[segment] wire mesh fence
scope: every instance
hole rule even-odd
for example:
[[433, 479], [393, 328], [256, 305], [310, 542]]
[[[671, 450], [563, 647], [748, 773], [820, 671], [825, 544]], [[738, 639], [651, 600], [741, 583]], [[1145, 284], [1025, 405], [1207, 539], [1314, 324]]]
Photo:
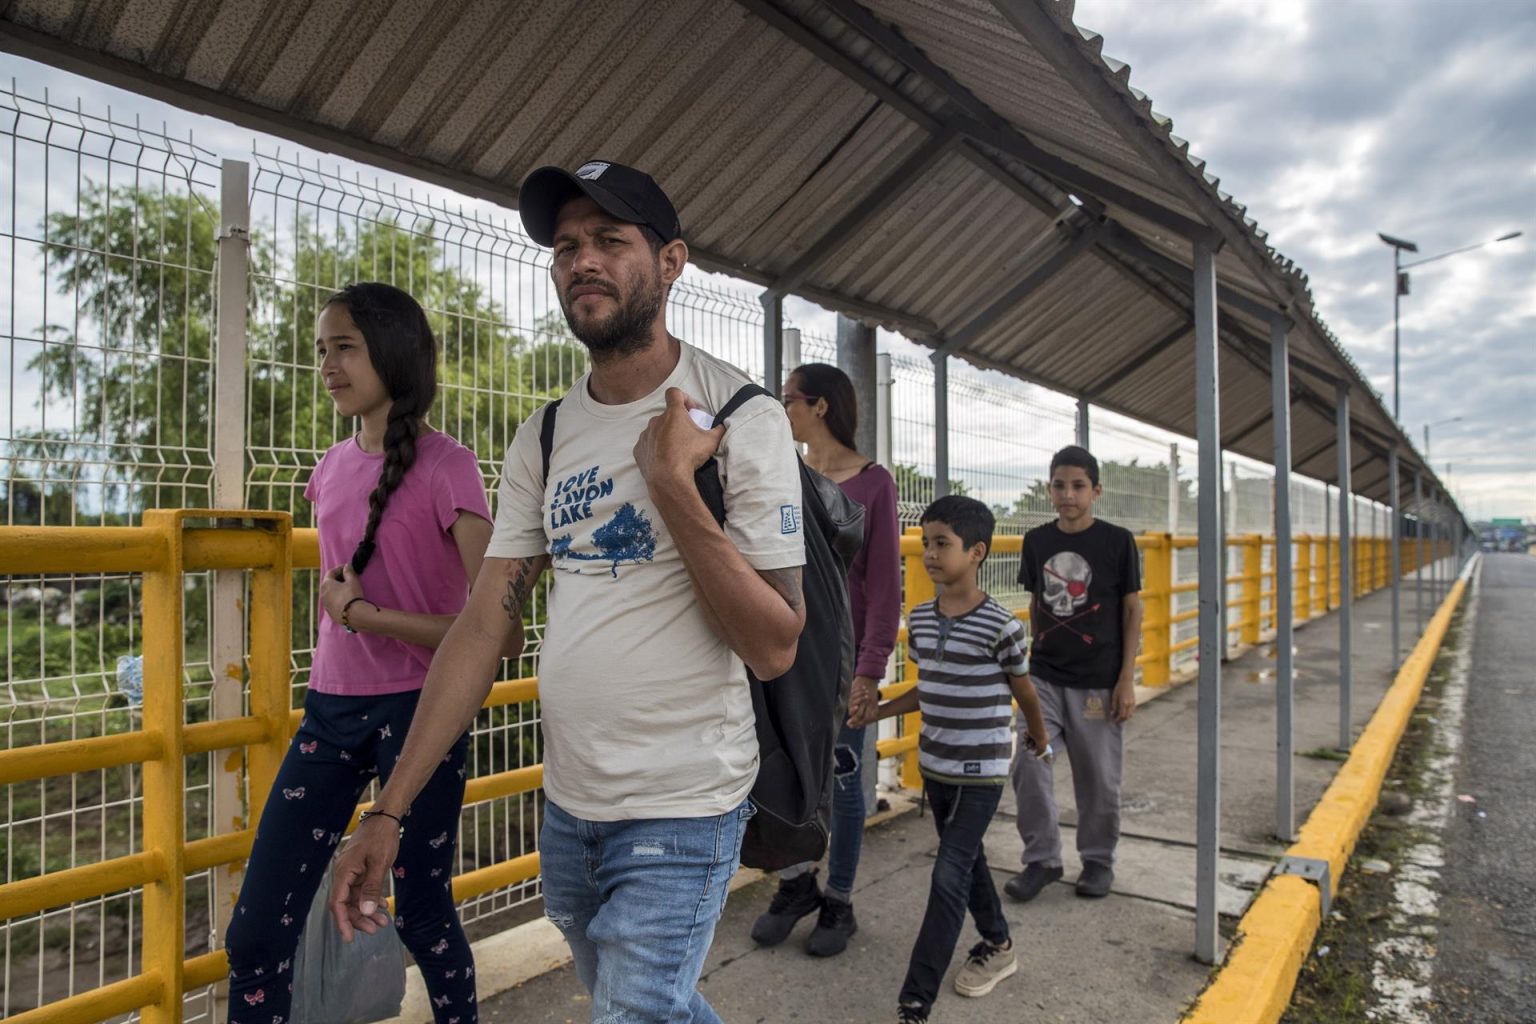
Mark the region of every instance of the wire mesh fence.
[[[563, 393], [587, 370], [586, 352], [568, 331], [548, 274], [548, 255], [500, 214], [433, 190], [363, 179], [304, 154], [261, 150], [236, 156], [250, 165], [244, 416], [214, 406], [221, 158], [189, 140], [11, 92], [0, 93], [0, 242], [10, 259], [0, 276], [5, 408], [0, 439], [0, 522], [10, 525], [133, 525], [147, 508], [212, 507], [216, 433], [238, 432], [245, 506], [290, 511], [299, 527], [314, 523], [302, 490], [319, 456], [354, 428], [337, 413], [318, 376], [311, 325], [326, 297], [350, 280], [386, 280], [420, 299], [442, 344], [439, 394], [431, 421], [476, 451], [488, 491], [519, 423], [545, 400]], [[138, 729], [134, 669], [142, 634], [138, 577], [109, 574], [5, 580], [5, 678], [0, 684], [0, 723], [8, 748]], [[1047, 485], [1051, 454], [1075, 438], [1074, 402], [1037, 386], [955, 364], [949, 377], [950, 492], [972, 494], [995, 510], [1000, 534], [1018, 534], [1052, 517]], [[7, 883], [138, 851], [142, 847], [141, 773], [134, 766], [6, 787], [0, 853]], [[139, 893], [131, 891], [0, 923], [1, 1016], [135, 975]], [[1092, 429], [1105, 491], [1099, 513], [1136, 531], [1194, 532], [1196, 446], [1096, 409]], [[673, 333], [761, 379], [763, 308], [747, 286], [690, 270], [670, 294], [667, 316]], [[934, 369], [926, 358], [893, 356], [889, 432], [903, 526], [912, 526], [935, 495]], [[461, 818], [461, 872], [533, 852], [542, 808], [537, 794], [476, 803]], [[474, 724], [470, 766], [480, 776], [542, 761], [537, 702], [484, 710]], [[185, 593], [187, 722], [211, 717], [212, 580], [191, 573]], [[1273, 514], [1272, 476], [1256, 465], [1240, 465], [1227, 480], [1230, 531], [1270, 532]], [[301, 702], [316, 637], [317, 573], [295, 573], [293, 595], [293, 703]], [[475, 898], [460, 908], [472, 934], [502, 929], [530, 915], [537, 879]], [[226, 896], [208, 871], [188, 880], [188, 956], [214, 950]], [[213, 786], [228, 766], [220, 756], [188, 757], [187, 839], [229, 828], [214, 816]], [[1297, 532], [1337, 532], [1336, 494], [1309, 480], [1293, 484]], [[543, 629], [543, 593], [533, 598], [524, 657], [506, 675], [536, 675]], [[1010, 559], [989, 560], [983, 585], [1007, 604], [1024, 604]], [[801, 359], [836, 363], [835, 340], [802, 331]], [[1388, 521], [1372, 504], [1357, 500], [1353, 518], [1362, 536]], [[189, 1020], [214, 1014], [213, 994], [188, 996]], [[1175, 581], [1194, 579], [1194, 557], [1175, 558]]]

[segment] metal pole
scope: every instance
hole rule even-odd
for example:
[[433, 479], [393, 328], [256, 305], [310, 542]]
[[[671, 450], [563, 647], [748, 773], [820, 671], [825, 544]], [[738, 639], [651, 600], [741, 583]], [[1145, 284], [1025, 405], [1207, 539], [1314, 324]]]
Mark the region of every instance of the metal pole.
[[875, 454], [876, 461], [889, 469], [892, 465], [892, 404], [893, 378], [891, 357], [889, 353], [876, 353], [876, 388], [875, 409], [876, 431]]
[[1416, 636], [1422, 636], [1424, 630], [1423, 603], [1423, 583], [1425, 550], [1423, 537], [1424, 523], [1422, 492], [1422, 474], [1416, 470], [1414, 474], [1415, 544], [1415, 586]]
[[1339, 507], [1338, 517], [1340, 597], [1339, 684], [1339, 750], [1350, 749], [1352, 741], [1351, 706], [1351, 637], [1353, 595], [1351, 537], [1351, 509], [1352, 501], [1349, 387], [1341, 383], [1336, 388]]
[[[221, 509], [241, 509], [245, 506], [247, 313], [249, 244], [249, 164], [226, 159], [221, 166], [220, 221], [217, 256], [216, 337], [212, 506]], [[210, 719], [223, 720], [243, 717], [245, 662], [244, 573], [236, 569], [213, 572], [210, 649], [212, 676]], [[216, 833], [241, 830], [246, 814], [240, 771], [221, 756], [211, 756], [211, 818]], [[235, 865], [223, 865], [213, 870], [213, 947], [222, 948], [228, 908], [232, 907], [239, 888]], [[215, 986], [214, 1017], [227, 1017], [227, 983]]]
[[1227, 660], [1229, 654], [1230, 620], [1232, 612], [1229, 589], [1230, 567], [1230, 535], [1236, 531], [1236, 517], [1239, 507], [1238, 476], [1236, 464], [1222, 461], [1224, 495], [1222, 501], [1222, 514], [1219, 521], [1219, 551], [1222, 594], [1222, 616], [1221, 639], [1219, 650], [1223, 661]]
[[1330, 609], [1331, 597], [1333, 555], [1332, 538], [1333, 529], [1330, 511], [1332, 504], [1331, 485], [1324, 483], [1324, 535], [1323, 594], [1322, 609], [1325, 613]]
[[784, 370], [782, 348], [783, 319], [782, 294], [768, 289], [760, 295], [764, 311], [763, 343], [764, 361], [764, 387], [777, 397], [782, 394], [783, 376]]
[[1394, 269], [1393, 280], [1394, 314], [1393, 318], [1394, 332], [1393, 357], [1393, 415], [1396, 422], [1401, 423], [1400, 408], [1400, 385], [1399, 380], [1400, 352], [1399, 315], [1401, 284], [1401, 249], [1394, 245]]
[[[856, 449], [862, 453], [877, 452], [879, 447], [878, 376], [875, 329], [840, 313], [837, 318], [836, 338], [838, 366], [848, 375], [854, 389], [857, 417], [854, 441]], [[860, 779], [866, 806], [866, 817], [876, 812], [877, 801], [878, 729], [866, 729], [860, 759], [861, 766]]]
[[1087, 449], [1090, 447], [1090, 422], [1089, 401], [1084, 397], [1078, 397], [1076, 405], [1076, 444], [1080, 447]]
[[1293, 663], [1294, 597], [1290, 476], [1291, 472], [1290, 401], [1287, 323], [1277, 322], [1271, 325], [1272, 399], [1273, 404], [1275, 571], [1274, 591], [1276, 666], [1276, 767], [1275, 835], [1283, 841], [1293, 840], [1295, 831], [1293, 768], [1294, 744], [1293, 714], [1294, 710]]
[[[1173, 442], [1170, 446], [1169, 469], [1168, 504], [1168, 534], [1173, 535], [1178, 533], [1180, 510], [1180, 493], [1179, 479], [1180, 461], [1178, 444]], [[1174, 553], [1170, 551], [1170, 559]]]
[[1390, 520], [1389, 541], [1391, 546], [1390, 561], [1392, 608], [1392, 663], [1394, 670], [1401, 662], [1402, 655], [1401, 638], [1401, 544], [1402, 540], [1401, 521], [1401, 505], [1399, 493], [1399, 458], [1397, 445], [1392, 445], [1389, 454], [1389, 485], [1391, 496], [1389, 510]]
[[1226, 600], [1222, 553], [1222, 500], [1223, 478], [1220, 429], [1215, 253], [1202, 241], [1193, 245], [1193, 278], [1197, 437], [1199, 447], [1198, 618], [1199, 625], [1197, 859], [1196, 898], [1196, 959], [1210, 965], [1220, 960], [1217, 904], [1220, 822], [1220, 777], [1221, 667], [1225, 644], [1223, 613]]
[[949, 432], [947, 371], [948, 367], [948, 355], [936, 352], [932, 357], [935, 370], [934, 397], [935, 407], [935, 498], [945, 496], [949, 493]]

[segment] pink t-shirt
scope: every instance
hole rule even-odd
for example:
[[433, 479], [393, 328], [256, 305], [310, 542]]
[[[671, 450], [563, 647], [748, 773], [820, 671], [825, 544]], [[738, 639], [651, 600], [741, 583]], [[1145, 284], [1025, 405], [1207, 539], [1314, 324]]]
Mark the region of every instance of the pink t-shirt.
[[[469, 584], [457, 546], [449, 531], [462, 512], [491, 520], [484, 482], [474, 453], [444, 433], [433, 432], [417, 440], [415, 462], [390, 497], [376, 534], [376, 551], [360, 578], [363, 594], [382, 608], [429, 614], [458, 614], [466, 602]], [[434, 650], [373, 634], [348, 634], [320, 608], [318, 637], [310, 675], [310, 687], [321, 693], [366, 696], [405, 692], [422, 687]], [[385, 455], [366, 453], [351, 439], [333, 446], [317, 464], [303, 493], [315, 506], [323, 571], [349, 561], [367, 524], [369, 496], [376, 487]]]

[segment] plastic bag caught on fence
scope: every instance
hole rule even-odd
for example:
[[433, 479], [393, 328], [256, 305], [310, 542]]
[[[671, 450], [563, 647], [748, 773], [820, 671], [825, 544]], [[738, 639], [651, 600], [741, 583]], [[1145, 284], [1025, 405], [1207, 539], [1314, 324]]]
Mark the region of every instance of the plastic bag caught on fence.
[[310, 909], [295, 957], [290, 1024], [368, 1024], [398, 1016], [405, 992], [405, 970], [403, 946], [393, 925], [371, 935], [358, 931], [350, 944], [342, 939], [330, 909], [332, 871], [327, 864], [322, 883]]
[[131, 705], [141, 705], [143, 700], [143, 656], [125, 655], [118, 657], [116, 665], [116, 683], [118, 691], [125, 696]]

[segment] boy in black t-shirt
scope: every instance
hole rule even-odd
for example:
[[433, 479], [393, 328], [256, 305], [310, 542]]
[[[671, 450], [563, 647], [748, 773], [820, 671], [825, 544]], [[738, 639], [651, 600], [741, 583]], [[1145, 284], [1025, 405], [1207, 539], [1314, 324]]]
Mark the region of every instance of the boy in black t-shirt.
[[[1119, 803], [1123, 749], [1123, 725], [1135, 711], [1134, 675], [1142, 617], [1139, 552], [1130, 531], [1094, 517], [1093, 506], [1102, 493], [1097, 460], [1084, 448], [1069, 445], [1052, 457], [1049, 493], [1058, 518], [1025, 534], [1018, 582], [1031, 592], [1031, 674], [1041, 701], [1049, 743], [1058, 750], [1064, 745], [1071, 762], [1078, 817], [1077, 846], [1084, 867], [1075, 887], [1078, 896], [1101, 897], [1110, 891], [1114, 851], [1119, 835]], [[1051, 764], [1026, 756], [1015, 759], [1011, 775], [1017, 802], [1017, 826], [1025, 845], [1023, 870], [1004, 886], [1015, 900], [1029, 901], [1062, 875], [1061, 844]]]

